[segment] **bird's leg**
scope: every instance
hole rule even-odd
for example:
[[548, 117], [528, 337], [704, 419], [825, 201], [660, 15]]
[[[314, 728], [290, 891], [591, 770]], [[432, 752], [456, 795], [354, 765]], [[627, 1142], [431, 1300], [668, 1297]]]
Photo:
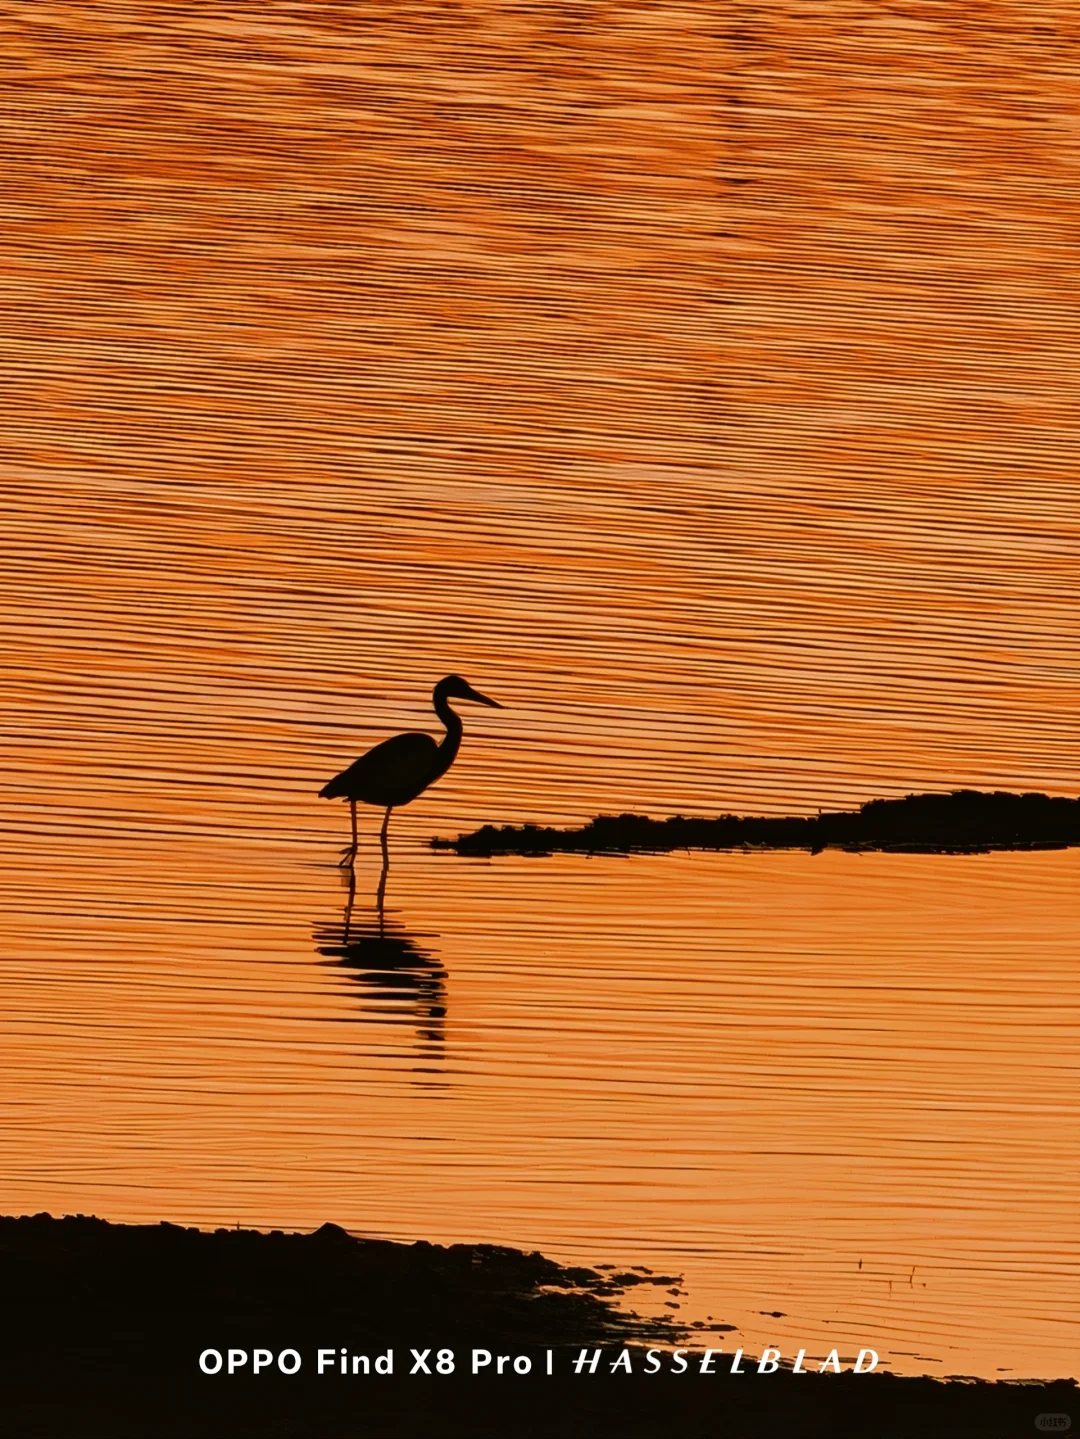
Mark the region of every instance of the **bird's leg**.
[[344, 852], [344, 856], [339, 867], [352, 867], [358, 848], [356, 800], [350, 800], [352, 835], [351, 845]]
[[352, 915], [355, 901], [356, 885], [355, 869], [350, 867], [348, 877], [348, 896], [344, 918], [343, 941], [345, 945], [349, 945]]
[[377, 905], [380, 921], [380, 933], [382, 928], [385, 892], [389, 866], [388, 827], [392, 806], [387, 808], [380, 834], [383, 863], [379, 886], [377, 893]]

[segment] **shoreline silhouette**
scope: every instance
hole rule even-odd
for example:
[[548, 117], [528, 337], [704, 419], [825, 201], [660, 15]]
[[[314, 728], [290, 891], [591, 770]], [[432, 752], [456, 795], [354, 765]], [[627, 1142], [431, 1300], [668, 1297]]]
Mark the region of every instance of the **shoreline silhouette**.
[[873, 851], [948, 854], [970, 854], [1004, 850], [1062, 849], [1080, 844], [1080, 799], [1057, 798], [1045, 794], [959, 790], [946, 793], [911, 794], [899, 799], [872, 799], [857, 810], [822, 812], [815, 816], [743, 817], [727, 814], [713, 818], [674, 817], [660, 821], [639, 814], [599, 815], [580, 828], [562, 829], [529, 824], [497, 828], [489, 824], [455, 839], [433, 838], [430, 847], [478, 857], [511, 854], [541, 857], [559, 852], [594, 853], [660, 853], [683, 849], [732, 850], [807, 850], [814, 854], [830, 847], [856, 853]]
[[[356, 1238], [330, 1222], [309, 1234], [227, 1228], [210, 1233], [173, 1224], [121, 1225], [88, 1216], [0, 1217], [0, 1278], [13, 1324], [6, 1348], [5, 1420], [12, 1435], [185, 1438], [189, 1436], [328, 1436], [529, 1435], [661, 1436], [723, 1433], [738, 1439], [770, 1433], [870, 1435], [893, 1439], [919, 1432], [984, 1438], [1030, 1431], [1036, 1414], [1071, 1412], [1077, 1391], [1073, 1380], [1017, 1382], [854, 1373], [846, 1345], [841, 1374], [729, 1372], [737, 1336], [617, 1310], [612, 1298], [641, 1288], [670, 1290], [680, 1282], [672, 1275], [564, 1266], [538, 1254], [488, 1244], [407, 1244]], [[650, 1374], [643, 1360], [648, 1345], [679, 1346], [694, 1362], [680, 1370], [672, 1359]], [[726, 1351], [729, 1363], [701, 1374], [699, 1360], [707, 1345]], [[530, 1371], [494, 1368], [499, 1355], [529, 1357]], [[342, 1371], [339, 1355], [365, 1355], [373, 1368]], [[469, 1360], [475, 1346], [493, 1359], [475, 1375]], [[573, 1372], [581, 1352], [599, 1357], [593, 1370]], [[427, 1374], [414, 1369], [415, 1353], [427, 1357]], [[252, 1372], [256, 1350], [264, 1370]]]

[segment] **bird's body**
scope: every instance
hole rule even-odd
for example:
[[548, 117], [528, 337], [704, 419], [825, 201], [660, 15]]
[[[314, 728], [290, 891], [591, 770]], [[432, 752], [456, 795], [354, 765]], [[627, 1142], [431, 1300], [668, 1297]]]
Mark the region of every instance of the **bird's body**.
[[458, 676], [452, 675], [440, 681], [433, 691], [433, 706], [447, 730], [441, 744], [423, 732], [406, 732], [380, 743], [328, 782], [320, 792], [320, 797], [329, 799], [342, 798], [349, 800], [352, 812], [353, 841], [344, 864], [351, 862], [357, 849], [356, 804], [361, 802], [386, 808], [382, 834], [384, 842], [391, 809], [411, 802], [447, 771], [457, 755], [463, 732], [462, 720], [448, 705], [449, 698], [466, 699], [496, 708], [502, 707], [479, 693]]
[[342, 797], [384, 807], [398, 807], [409, 803], [446, 771], [453, 758], [452, 754], [443, 762], [440, 745], [427, 733], [410, 732], [397, 735], [377, 745], [329, 782], [320, 793], [320, 797], [331, 799]]

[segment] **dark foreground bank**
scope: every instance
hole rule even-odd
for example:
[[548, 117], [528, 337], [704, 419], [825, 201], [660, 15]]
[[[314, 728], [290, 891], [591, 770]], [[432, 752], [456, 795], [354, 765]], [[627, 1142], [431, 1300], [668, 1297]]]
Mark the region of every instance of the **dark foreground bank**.
[[542, 856], [556, 852], [601, 853], [665, 852], [681, 849], [805, 849], [815, 853], [831, 847], [852, 851], [890, 851], [924, 853], [979, 853], [997, 850], [1056, 849], [1080, 844], [1080, 801], [1038, 794], [966, 791], [945, 794], [910, 795], [898, 800], [872, 799], [856, 811], [829, 812], [807, 817], [742, 817], [727, 815], [712, 819], [676, 817], [661, 821], [638, 815], [600, 816], [579, 829], [556, 829], [533, 825], [496, 827], [489, 825], [453, 840], [432, 839], [431, 847], [484, 858], [499, 854]]
[[[731, 1336], [624, 1317], [615, 1307], [616, 1296], [630, 1309], [637, 1285], [675, 1285], [669, 1276], [565, 1269], [541, 1257], [490, 1246], [399, 1245], [353, 1239], [331, 1225], [310, 1236], [223, 1230], [212, 1234], [170, 1226], [114, 1226], [91, 1218], [0, 1218], [0, 1283], [6, 1317], [0, 1431], [17, 1439], [44, 1436], [378, 1436], [815, 1436], [836, 1439], [924, 1434], [954, 1438], [1037, 1434], [1040, 1414], [1080, 1416], [1076, 1386], [950, 1383], [885, 1375], [697, 1374], [696, 1365], [707, 1344], [731, 1349]], [[692, 1362], [686, 1373], [644, 1374], [646, 1345], [683, 1341]], [[354, 1355], [389, 1373], [340, 1374], [341, 1348], [351, 1368]], [[581, 1349], [602, 1350], [595, 1374], [572, 1372]], [[491, 1354], [491, 1363], [471, 1374], [473, 1348]], [[230, 1348], [246, 1356], [231, 1378], [226, 1371]], [[625, 1348], [635, 1372], [609, 1371]], [[414, 1372], [413, 1349], [423, 1353], [430, 1373]], [[326, 1373], [318, 1374], [318, 1349], [325, 1349]], [[259, 1350], [261, 1373], [251, 1372]]]

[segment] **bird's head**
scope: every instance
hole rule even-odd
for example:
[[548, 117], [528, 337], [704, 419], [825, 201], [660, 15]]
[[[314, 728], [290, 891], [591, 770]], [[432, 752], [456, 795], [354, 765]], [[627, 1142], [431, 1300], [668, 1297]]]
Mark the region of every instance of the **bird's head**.
[[458, 675], [450, 675], [439, 682], [434, 689], [433, 698], [436, 703], [441, 699], [454, 698], [476, 702], [492, 708], [503, 708], [500, 704], [477, 691], [468, 682]]

